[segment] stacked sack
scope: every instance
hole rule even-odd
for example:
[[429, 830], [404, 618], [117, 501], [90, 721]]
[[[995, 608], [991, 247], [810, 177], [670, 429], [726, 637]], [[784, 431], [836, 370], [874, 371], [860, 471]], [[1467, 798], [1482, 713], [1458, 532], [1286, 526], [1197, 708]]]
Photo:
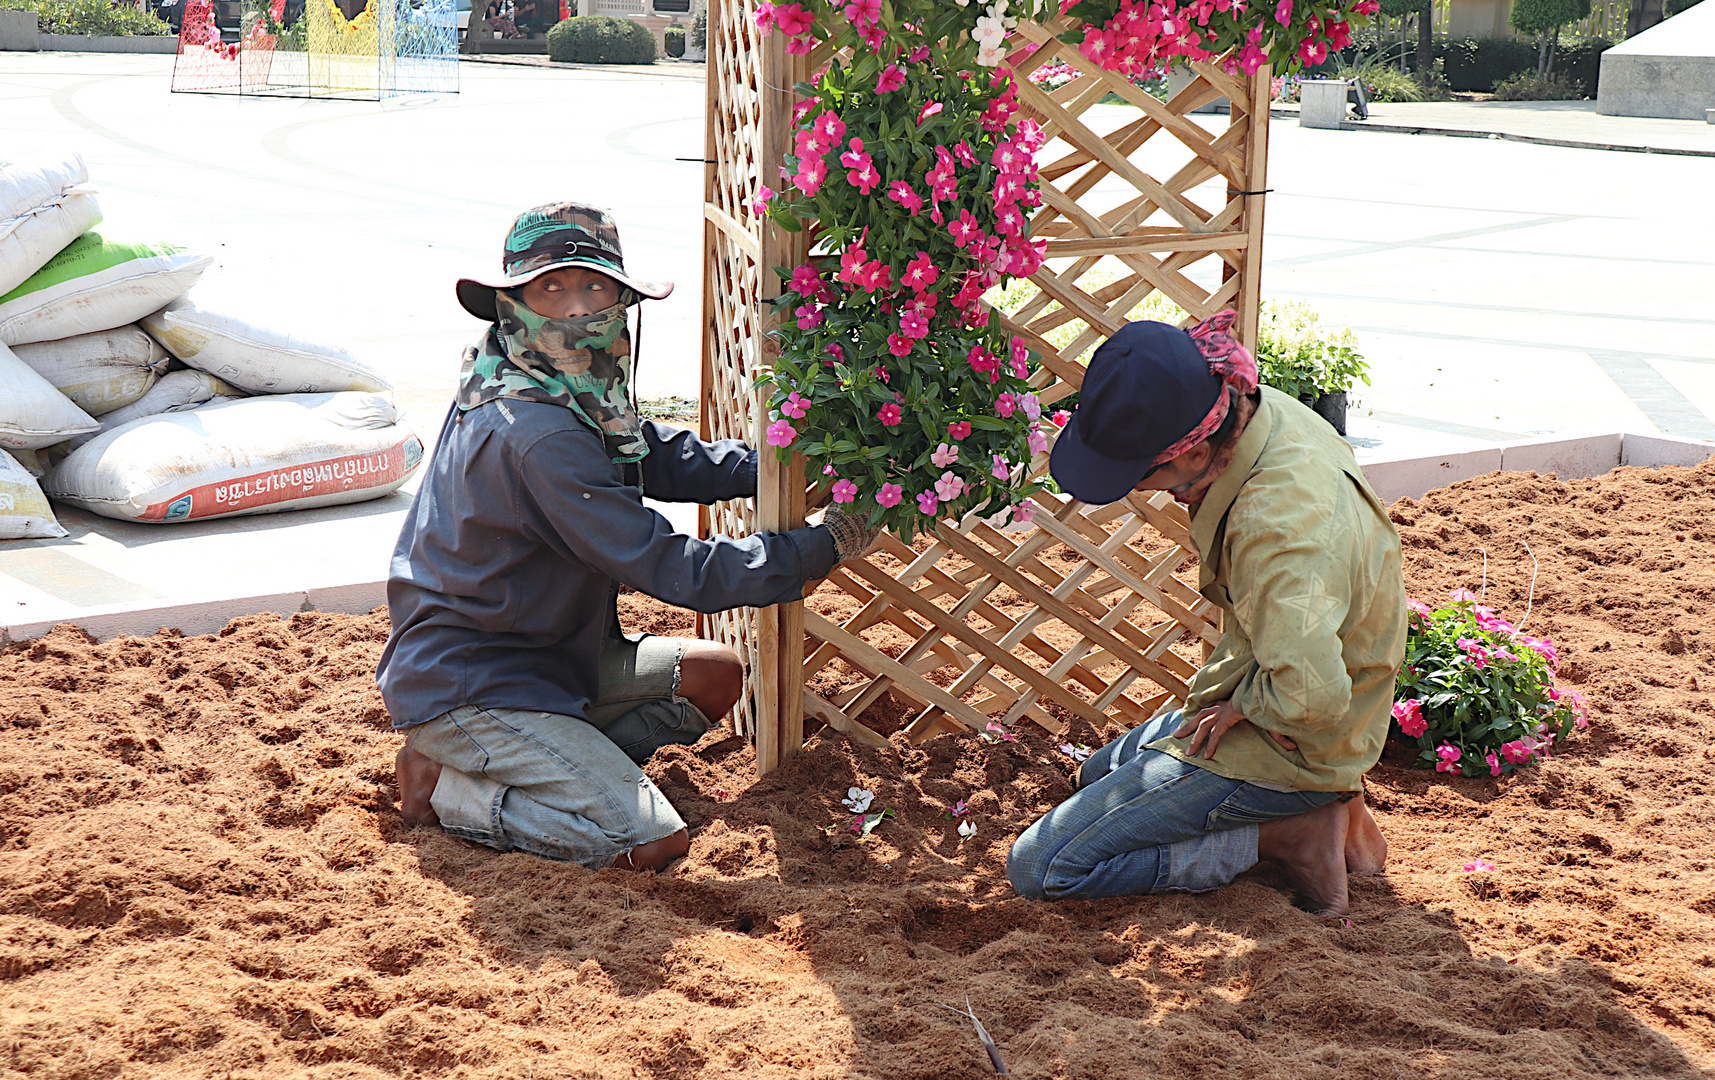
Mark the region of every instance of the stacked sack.
[[121, 243], [91, 229], [102, 220], [80, 157], [48, 166], [0, 166], [0, 450], [0, 539], [64, 536], [43, 494], [106, 516], [145, 522], [196, 520], [354, 502], [386, 495], [402, 484], [421, 461], [422, 447], [384, 396], [389, 382], [342, 349], [224, 314], [201, 311], [187, 294], [213, 260], [169, 245]]

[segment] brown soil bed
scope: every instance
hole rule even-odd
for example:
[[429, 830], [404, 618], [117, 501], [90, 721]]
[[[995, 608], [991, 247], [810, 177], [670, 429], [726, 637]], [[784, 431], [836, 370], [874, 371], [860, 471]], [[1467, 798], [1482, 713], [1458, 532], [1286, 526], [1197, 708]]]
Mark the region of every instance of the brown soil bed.
[[[241, 618], [217, 636], [122, 638], [98, 645], [70, 628], [0, 652], [0, 1070], [37, 1077], [199, 1076], [784, 1077], [960, 1078], [993, 1075], [969, 1025], [936, 1005], [972, 1003], [1018, 1077], [1437, 1077], [1702, 1076], [1715, 1061], [1715, 877], [1708, 779], [1715, 640], [1715, 464], [1567, 482], [1527, 475], [1487, 476], [1397, 507], [1412, 590], [1426, 597], [1477, 584], [1486, 548], [1489, 602], [1522, 617], [1534, 553], [1540, 562], [1529, 629], [1561, 643], [1566, 681], [1591, 697], [1594, 728], [1558, 758], [1497, 783], [1379, 765], [1369, 790], [1395, 854], [1386, 876], [1356, 882], [1350, 919], [1320, 920], [1296, 910], [1266, 869], [1215, 893], [1046, 905], [1014, 898], [1003, 871], [1015, 833], [1069, 792], [1070, 762], [1036, 734], [998, 745], [961, 735], [877, 752], [830, 735], [760, 782], [742, 740], [720, 735], [660, 755], [649, 770], [694, 828], [691, 856], [660, 879], [549, 863], [403, 827], [394, 807], [393, 736], [370, 677], [387, 628], [383, 614]], [[898, 813], [863, 842], [840, 828], [839, 798], [857, 783]], [[688, 633], [690, 616], [627, 596], [632, 627]], [[962, 845], [944, 809], [968, 798], [979, 832]], [[1494, 873], [1460, 873], [1477, 856], [1498, 864]]]

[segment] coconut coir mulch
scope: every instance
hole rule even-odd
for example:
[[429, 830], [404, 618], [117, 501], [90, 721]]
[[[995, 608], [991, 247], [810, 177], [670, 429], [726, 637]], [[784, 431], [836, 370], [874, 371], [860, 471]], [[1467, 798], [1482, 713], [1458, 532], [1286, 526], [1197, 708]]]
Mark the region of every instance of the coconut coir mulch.
[[[0, 654], [0, 1070], [37, 1077], [221, 1076], [726, 1077], [960, 1078], [993, 1075], [968, 1023], [933, 1004], [974, 1005], [1015, 1075], [1029, 1077], [1436, 1077], [1701, 1076], [1715, 1061], [1715, 880], [1708, 734], [1715, 662], [1715, 464], [1566, 482], [1530, 475], [1487, 476], [1397, 507], [1410, 586], [1423, 597], [1479, 585], [1486, 550], [1489, 601], [1516, 618], [1525, 613], [1534, 552], [1539, 565], [1528, 629], [1561, 643], [1566, 683], [1589, 694], [1595, 726], [1558, 758], [1504, 780], [1446, 778], [1384, 762], [1370, 777], [1370, 798], [1394, 848], [1386, 876], [1355, 882], [1350, 918], [1322, 921], [1297, 910], [1267, 869], [1214, 893], [1043, 905], [1013, 897], [1003, 870], [1015, 833], [1069, 792], [1071, 765], [1044, 737], [990, 745], [966, 734], [876, 752], [830, 734], [760, 782], [742, 740], [720, 735], [660, 754], [649, 770], [693, 827], [692, 854], [660, 879], [542, 862], [403, 827], [394, 807], [393, 736], [370, 676], [387, 628], [383, 614], [243, 618], [213, 637], [122, 638], [98, 645], [70, 628]], [[896, 814], [860, 842], [838, 802], [850, 785], [868, 786]], [[625, 615], [633, 628], [688, 632], [689, 616], [629, 595]], [[978, 833], [962, 843], [945, 809], [966, 798]], [[868, 720], [896, 726], [903, 711], [885, 698]], [[1496, 870], [1461, 873], [1478, 856]]]

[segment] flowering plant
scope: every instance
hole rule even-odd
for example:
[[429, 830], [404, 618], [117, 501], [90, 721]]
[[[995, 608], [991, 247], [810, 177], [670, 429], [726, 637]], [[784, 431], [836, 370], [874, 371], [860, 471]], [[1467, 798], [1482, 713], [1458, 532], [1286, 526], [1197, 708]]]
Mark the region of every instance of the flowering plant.
[[1557, 743], [1588, 726], [1587, 708], [1581, 695], [1554, 687], [1558, 654], [1551, 640], [1526, 636], [1489, 607], [1481, 605], [1469, 590], [1455, 589], [1448, 603], [1437, 609], [1411, 599], [1405, 661], [1397, 678], [1392, 727], [1418, 745], [1421, 766], [1466, 776], [1507, 774], [1548, 755]]
[[1027, 216], [1040, 202], [1034, 157], [1045, 137], [1036, 123], [1018, 118], [1014, 75], [999, 69], [1000, 42], [1013, 23], [1004, 0], [985, 8], [918, 0], [853, 0], [842, 7], [822, 0], [761, 7], [763, 27], [789, 34], [788, 51], [806, 52], [815, 39], [831, 37], [839, 52], [813, 83], [802, 84], [792, 151], [785, 156], [779, 193], [764, 187], [755, 207], [789, 230], [819, 228], [809, 261], [781, 273], [779, 359], [767, 377], [770, 417], [765, 439], [783, 459], [799, 451], [832, 500], [909, 539], [941, 519], [980, 509], [999, 524], [1028, 521], [1037, 484], [1026, 477], [1028, 462], [1049, 445], [1041, 404], [1029, 387], [1030, 357], [1026, 347], [993, 324], [982, 294], [1004, 278], [1026, 278], [1041, 265], [1046, 244], [1028, 237]]
[[1064, 40], [1078, 44], [1083, 55], [1109, 69], [1135, 75], [1180, 60], [1210, 62], [1230, 52], [1224, 62], [1229, 72], [1254, 73], [1266, 63], [1282, 73], [1325, 62], [1330, 54], [1351, 44], [1351, 23], [1365, 21], [1379, 11], [1379, 0], [1278, 0], [1251, 5], [1244, 0], [1183, 0], [1177, 3], [1149, 0], [1063, 0], [1062, 11], [1083, 20], [1084, 27], [1067, 35]]
[[[785, 4], [762, 0], [754, 15], [762, 31], [784, 34], [786, 52], [802, 56], [824, 42], [832, 57], [811, 82], [799, 84], [793, 141], [774, 187], [762, 183], [751, 206], [787, 230], [817, 229], [809, 259], [796, 267], [776, 267], [786, 286], [777, 301], [779, 358], [762, 382], [770, 409], [765, 438], [782, 460], [801, 452], [829, 498], [908, 539], [943, 519], [981, 510], [996, 525], [1028, 522], [1033, 511], [1028, 463], [1048, 447], [1052, 428], [1030, 388], [1031, 356], [1024, 344], [992, 324], [983, 293], [1039, 269], [1047, 242], [1029, 236], [1029, 215], [1041, 202], [1035, 157], [1047, 137], [1039, 125], [1018, 115], [1018, 77], [1007, 61], [1016, 22], [1055, 13], [1051, 0], [797, 0]], [[1347, 41], [1348, 15], [1375, 10], [1377, 0], [1279, 0], [1271, 16], [1238, 0], [1060, 0], [1057, 10], [1085, 20], [1079, 48], [1093, 62], [1127, 75], [1156, 77], [1177, 58], [1209, 60], [1225, 51], [1230, 70], [1314, 62]]]

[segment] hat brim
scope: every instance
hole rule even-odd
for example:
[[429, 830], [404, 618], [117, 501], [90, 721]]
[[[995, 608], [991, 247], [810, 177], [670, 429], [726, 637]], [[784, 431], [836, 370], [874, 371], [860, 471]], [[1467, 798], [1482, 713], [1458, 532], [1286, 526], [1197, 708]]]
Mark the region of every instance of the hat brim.
[[635, 278], [592, 261], [574, 259], [547, 265], [516, 276], [461, 278], [456, 285], [456, 295], [461, 306], [476, 318], [488, 322], [495, 322], [498, 318], [494, 299], [496, 290], [516, 288], [552, 271], [574, 267], [588, 268], [602, 273], [648, 299], [665, 299], [675, 288], [674, 282], [654, 282]]
[[1050, 472], [1060, 489], [1083, 503], [1099, 505], [1121, 501], [1151, 470], [1152, 460], [1135, 461], [1108, 457], [1089, 448], [1082, 439], [1078, 413], [1074, 412], [1054, 443], [1050, 457]]

